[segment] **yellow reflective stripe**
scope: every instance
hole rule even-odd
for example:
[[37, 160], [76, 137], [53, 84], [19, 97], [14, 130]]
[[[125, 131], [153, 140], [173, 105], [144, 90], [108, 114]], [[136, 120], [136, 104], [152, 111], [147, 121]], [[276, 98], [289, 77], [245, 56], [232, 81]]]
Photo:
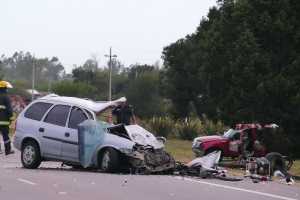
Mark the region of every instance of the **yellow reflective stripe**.
[[6, 109], [6, 106], [2, 105], [0, 105], [0, 109]]
[[8, 121], [0, 121], [0, 125], [9, 125], [11, 123]]

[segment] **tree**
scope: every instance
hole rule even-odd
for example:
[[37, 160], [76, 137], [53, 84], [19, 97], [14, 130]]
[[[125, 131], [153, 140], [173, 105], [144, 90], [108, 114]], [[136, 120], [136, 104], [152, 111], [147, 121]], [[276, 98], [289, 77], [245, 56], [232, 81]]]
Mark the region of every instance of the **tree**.
[[134, 105], [135, 112], [138, 116], [143, 118], [147, 118], [151, 117], [155, 115], [162, 115], [162, 100], [159, 94], [159, 74], [158, 70], [146, 71], [142, 73], [136, 73], [136, 69], [145, 68], [145, 66], [133, 66], [131, 73], [136, 74], [135, 78], [129, 79], [128, 87], [125, 91], [125, 94], [130, 104]]
[[278, 123], [290, 134], [299, 135], [299, 110], [300, 106], [299, 91], [300, 67], [299, 63], [300, 41], [300, 2], [295, 0], [280, 0], [276, 1], [266, 0], [218, 0], [218, 6], [210, 9], [208, 15], [201, 20], [196, 32], [164, 48], [163, 57], [165, 66], [162, 79], [167, 95], [176, 106], [178, 116], [185, 117], [190, 111], [184, 106], [191, 102], [195, 105], [197, 112], [200, 117], [204, 114], [213, 119], [221, 119], [229, 124], [240, 122], [252, 122], [259, 121], [263, 123], [272, 122]]

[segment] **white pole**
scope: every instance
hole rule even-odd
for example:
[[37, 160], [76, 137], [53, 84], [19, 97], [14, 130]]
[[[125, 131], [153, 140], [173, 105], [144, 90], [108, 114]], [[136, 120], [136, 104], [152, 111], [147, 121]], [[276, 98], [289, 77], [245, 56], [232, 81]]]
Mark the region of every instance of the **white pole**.
[[112, 55], [112, 49], [110, 46], [110, 50], [109, 55], [105, 55], [105, 57], [109, 57], [109, 81], [108, 96], [108, 101], [111, 101], [112, 99], [112, 58], [116, 58], [118, 56], [116, 55]]

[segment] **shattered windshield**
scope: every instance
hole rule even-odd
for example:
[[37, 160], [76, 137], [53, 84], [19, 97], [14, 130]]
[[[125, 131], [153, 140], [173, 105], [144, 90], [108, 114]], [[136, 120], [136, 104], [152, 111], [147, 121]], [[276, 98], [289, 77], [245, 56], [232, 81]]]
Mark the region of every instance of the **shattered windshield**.
[[235, 134], [235, 133], [239, 132], [233, 129], [230, 129], [224, 133], [223, 137], [228, 138], [232, 138]]

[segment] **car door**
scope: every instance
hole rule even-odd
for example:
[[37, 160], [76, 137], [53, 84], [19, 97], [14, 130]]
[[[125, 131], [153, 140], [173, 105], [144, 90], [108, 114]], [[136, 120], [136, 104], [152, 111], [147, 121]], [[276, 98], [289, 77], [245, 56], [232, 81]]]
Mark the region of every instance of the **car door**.
[[[18, 117], [18, 119], [16, 129], [16, 138], [20, 137], [32, 136], [30, 137], [38, 138], [39, 141], [41, 141], [42, 137], [39, 131], [39, 129], [41, 126], [43, 118], [46, 115], [47, 111], [54, 105], [52, 103], [42, 102], [34, 102], [27, 107], [23, 115], [21, 113]], [[40, 146], [41, 154], [43, 155], [44, 150], [43, 146]], [[21, 148], [21, 141], [19, 145], [19, 148]], [[15, 142], [17, 141], [16, 139]]]
[[79, 155], [78, 136], [78, 131], [77, 129], [79, 124], [84, 121], [90, 118], [92, 118], [93, 119], [89, 112], [82, 109], [78, 107], [74, 106], [71, 110], [68, 122], [67, 132], [68, 134], [68, 140], [69, 142], [63, 144], [62, 149], [62, 154], [65, 159], [71, 161], [79, 162]]
[[239, 132], [235, 132], [230, 139], [229, 144], [229, 151], [230, 155], [235, 156], [237, 156], [239, 154], [240, 144], [241, 146], [240, 137], [241, 133]]
[[44, 151], [44, 156], [47, 157], [53, 158], [62, 159], [62, 143], [65, 142], [67, 133], [66, 128], [66, 124], [67, 120], [70, 110], [71, 106], [66, 105], [62, 105], [58, 104], [60, 105], [55, 105], [47, 114], [44, 118], [43, 123], [41, 123], [41, 128], [40, 126], [39, 131], [42, 135], [42, 137], [41, 141]]

